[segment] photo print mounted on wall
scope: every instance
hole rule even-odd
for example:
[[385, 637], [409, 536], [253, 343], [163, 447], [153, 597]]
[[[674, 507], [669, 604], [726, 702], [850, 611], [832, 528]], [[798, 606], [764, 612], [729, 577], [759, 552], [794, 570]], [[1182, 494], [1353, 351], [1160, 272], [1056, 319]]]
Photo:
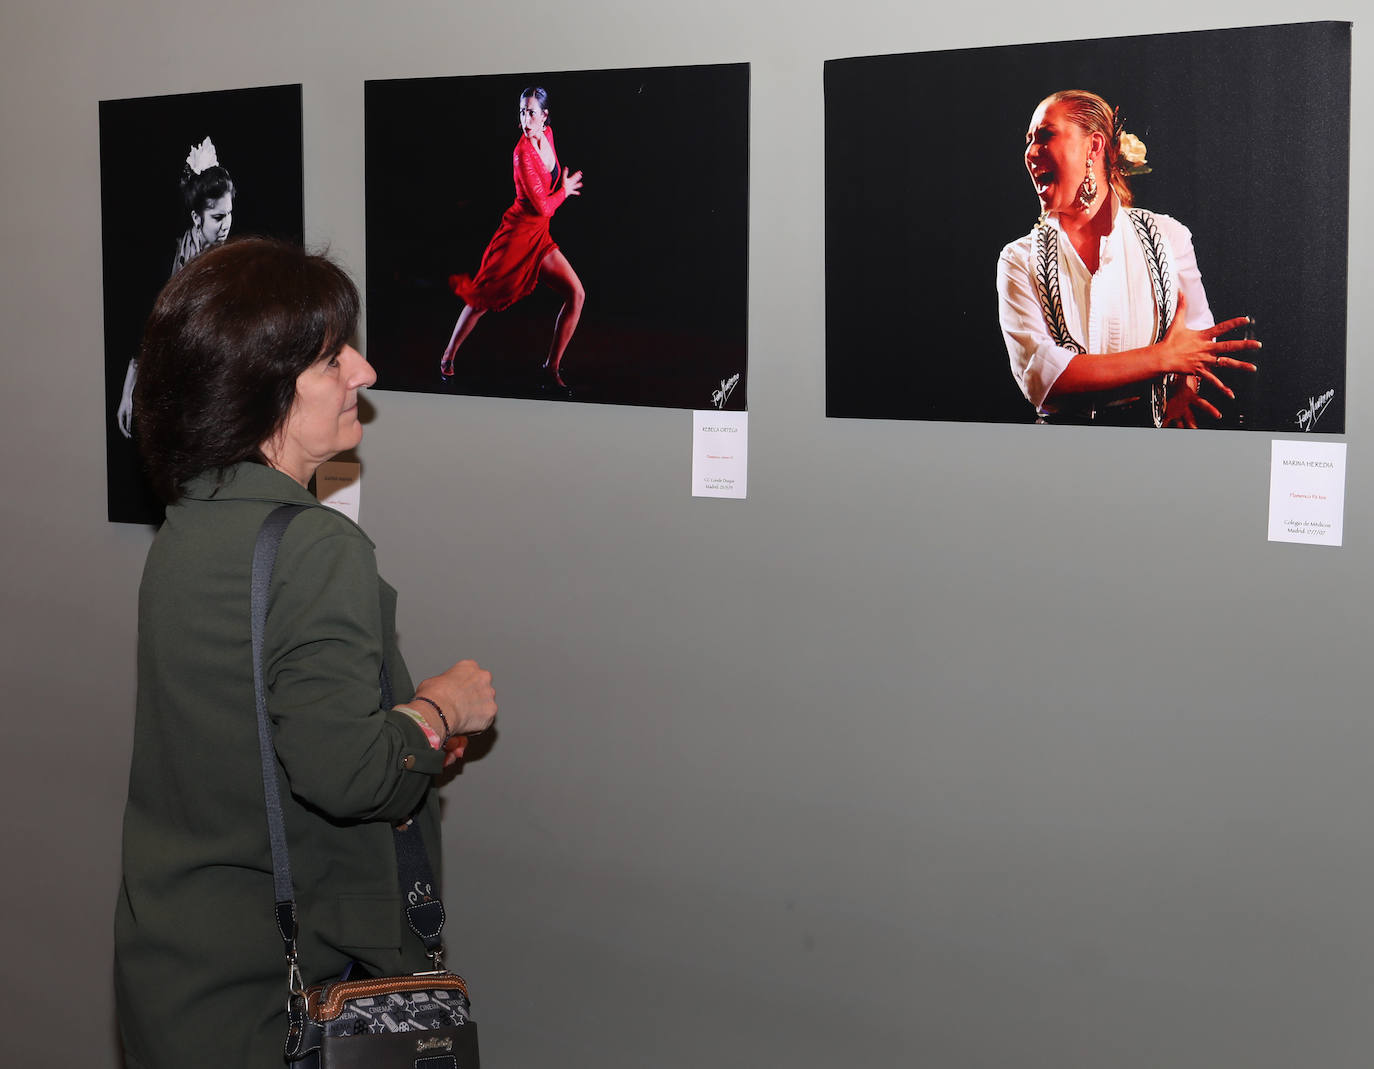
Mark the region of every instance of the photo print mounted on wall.
[[1348, 23], [1312, 23], [834, 60], [825, 64], [826, 338], [827, 415], [836, 417], [1344, 432], [1345, 412], [1351, 38]]
[[230, 237], [246, 234], [269, 235], [296, 242], [303, 240], [301, 86], [294, 85], [103, 101], [99, 105], [105, 341], [108, 518], [113, 522], [160, 523], [163, 507], [146, 480], [136, 448], [137, 424], [130, 402], [137, 372], [136, 355], [144, 323], [163, 284], [192, 257]]
[[749, 65], [720, 65], [372, 81], [365, 84], [366, 149], [367, 351], [381, 389], [695, 409], [747, 407], [747, 354]]

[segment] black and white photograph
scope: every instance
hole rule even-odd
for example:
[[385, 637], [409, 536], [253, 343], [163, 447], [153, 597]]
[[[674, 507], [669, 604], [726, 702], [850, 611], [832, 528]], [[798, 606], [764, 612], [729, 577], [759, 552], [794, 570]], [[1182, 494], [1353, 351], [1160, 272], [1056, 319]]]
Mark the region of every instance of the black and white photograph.
[[367, 341], [380, 389], [694, 409], [747, 407], [749, 65], [717, 65], [389, 80], [366, 82]]
[[1344, 432], [1350, 127], [1350, 25], [1330, 22], [982, 48], [834, 60], [825, 63], [827, 415], [834, 417], [1340, 433]]
[[243, 234], [268, 235], [299, 243], [303, 237], [301, 85], [280, 86], [101, 101], [99, 106], [104, 297], [108, 519], [113, 522], [156, 524], [163, 509], [143, 474], [137, 450], [132, 394], [137, 380], [137, 352], [143, 325], [160, 290], [172, 275], [202, 251]]

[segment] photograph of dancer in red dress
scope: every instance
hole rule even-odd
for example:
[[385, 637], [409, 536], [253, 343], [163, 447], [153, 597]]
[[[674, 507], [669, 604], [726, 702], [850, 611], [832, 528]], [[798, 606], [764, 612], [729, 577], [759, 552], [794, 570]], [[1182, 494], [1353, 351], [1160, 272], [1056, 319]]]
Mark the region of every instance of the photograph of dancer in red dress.
[[365, 81], [366, 325], [369, 358], [378, 371], [377, 389], [472, 397], [694, 409], [713, 407], [742, 411], [748, 408], [749, 67], [736, 63], [548, 72], [533, 71]]
[[541, 86], [522, 90], [519, 103], [520, 138], [513, 152], [515, 200], [502, 217], [501, 224], [485, 250], [476, 276], [451, 275], [450, 287], [465, 303], [439, 365], [443, 379], [452, 378], [456, 353], [486, 311], [504, 309], [530, 294], [541, 280], [564, 298], [555, 320], [554, 334], [543, 367], [560, 388], [567, 385], [560, 373], [560, 363], [579, 321], [586, 293], [579, 277], [550, 234], [550, 219], [568, 197], [579, 196], [583, 175], [560, 166], [548, 120], [547, 93]]

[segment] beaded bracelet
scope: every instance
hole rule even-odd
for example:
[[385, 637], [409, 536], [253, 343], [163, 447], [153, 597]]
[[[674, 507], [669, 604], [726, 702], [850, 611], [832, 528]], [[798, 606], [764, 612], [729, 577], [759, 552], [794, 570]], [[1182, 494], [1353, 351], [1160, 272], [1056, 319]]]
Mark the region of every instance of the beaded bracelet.
[[445, 744], [454, 734], [444, 712], [437, 702], [427, 697], [416, 694], [413, 700], [422, 701], [434, 708], [440, 719], [444, 727], [445, 733], [443, 741]]

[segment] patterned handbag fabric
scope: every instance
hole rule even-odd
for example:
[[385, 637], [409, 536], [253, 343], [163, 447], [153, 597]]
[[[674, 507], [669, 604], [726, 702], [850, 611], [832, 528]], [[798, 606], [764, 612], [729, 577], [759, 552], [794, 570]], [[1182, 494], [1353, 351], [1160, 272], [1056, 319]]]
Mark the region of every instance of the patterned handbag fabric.
[[476, 1026], [469, 1018], [469, 1004], [464, 981], [454, 973], [441, 973], [335, 982], [314, 986], [292, 1000], [287, 1055], [291, 1065], [323, 1069], [351, 1069], [352, 1065], [374, 1069], [467, 1069], [479, 1065]]
[[326, 1034], [333, 1036], [347, 1036], [393, 1032], [430, 1030], [467, 1024], [469, 1020], [469, 1002], [463, 980], [455, 974], [338, 982], [311, 988], [307, 993], [307, 1012], [310, 1018], [320, 1023]]

